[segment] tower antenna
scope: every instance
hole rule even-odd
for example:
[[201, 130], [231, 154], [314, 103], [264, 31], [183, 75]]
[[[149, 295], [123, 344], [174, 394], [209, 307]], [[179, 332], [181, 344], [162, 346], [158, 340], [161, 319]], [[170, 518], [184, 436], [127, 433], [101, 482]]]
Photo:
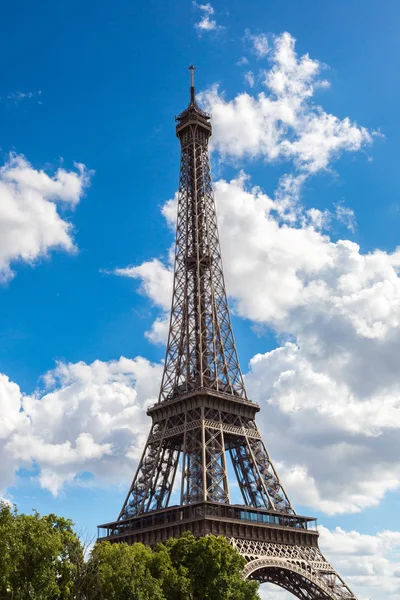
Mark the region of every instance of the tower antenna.
[[190, 100], [191, 104], [194, 104], [195, 102], [195, 91], [194, 76], [194, 72], [196, 68], [194, 65], [190, 65], [189, 67], [190, 73]]

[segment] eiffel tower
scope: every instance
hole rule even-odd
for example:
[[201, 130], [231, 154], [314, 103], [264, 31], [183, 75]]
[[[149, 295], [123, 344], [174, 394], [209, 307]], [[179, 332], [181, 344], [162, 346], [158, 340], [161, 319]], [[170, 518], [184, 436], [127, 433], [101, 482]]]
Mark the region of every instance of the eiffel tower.
[[[247, 559], [243, 576], [279, 585], [301, 600], [356, 600], [354, 595], [319, 550], [315, 518], [297, 515], [274, 468], [255, 421], [260, 406], [247, 398], [234, 340], [224, 281], [208, 150], [208, 144], [212, 131], [210, 116], [200, 109], [195, 98], [194, 69], [191, 65], [190, 104], [176, 119], [176, 133], [181, 145], [181, 153], [173, 292], [168, 343], [159, 401], [147, 411], [152, 420], [152, 426], [132, 484], [117, 521], [99, 526], [101, 538], [116, 542], [155, 544], [190, 531], [196, 536], [223, 535]], [[233, 504], [228, 472], [240, 490], [243, 504]], [[179, 497], [179, 504], [170, 505], [173, 497]]]

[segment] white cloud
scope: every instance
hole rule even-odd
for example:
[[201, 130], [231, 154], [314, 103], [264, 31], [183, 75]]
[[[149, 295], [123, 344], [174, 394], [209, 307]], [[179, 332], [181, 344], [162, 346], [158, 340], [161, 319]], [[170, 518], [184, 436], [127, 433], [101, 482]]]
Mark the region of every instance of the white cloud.
[[70, 252], [75, 250], [72, 225], [60, 215], [60, 210], [73, 209], [79, 202], [89, 181], [91, 173], [81, 164], [76, 164], [76, 171], [67, 171], [61, 168], [52, 176], [33, 168], [23, 156], [13, 154], [0, 169], [0, 193], [2, 209], [0, 213], [0, 280], [8, 280], [14, 275], [10, 265], [20, 260], [33, 264], [35, 260], [48, 254], [50, 250], [57, 248]]
[[173, 274], [172, 267], [166, 269], [163, 263], [156, 259], [143, 263], [139, 266], [131, 266], [124, 268], [118, 268], [113, 271], [114, 274], [141, 280], [141, 291], [150, 298], [154, 304], [165, 311], [169, 311], [171, 305], [172, 291], [172, 276]]
[[249, 30], [246, 30], [246, 37], [251, 43], [253, 52], [260, 58], [264, 58], [270, 51], [270, 46], [267, 34], [260, 34], [256, 35], [252, 34]]
[[[318, 370], [305, 358], [301, 348], [294, 344], [288, 344], [283, 347], [264, 355], [259, 355], [251, 361], [251, 371], [246, 377], [248, 392], [261, 406], [259, 423], [272, 455], [280, 459], [279, 473], [293, 501], [330, 514], [356, 512], [378, 504], [386, 492], [400, 487], [400, 467], [397, 461], [400, 405], [396, 398], [383, 398], [378, 395], [366, 399], [352, 394], [346, 384], [333, 378], [326, 364], [332, 360], [339, 361], [338, 357], [329, 357], [322, 369]], [[376, 424], [378, 410], [383, 413]]]
[[298, 57], [295, 51], [295, 40], [288, 32], [273, 38], [273, 44], [269, 52], [263, 36], [252, 36], [253, 43], [257, 40], [260, 56], [264, 51], [271, 66], [264, 73], [264, 84], [267, 90], [255, 96], [242, 92], [228, 101], [215, 85], [200, 95], [201, 101], [213, 117], [213, 127], [212, 148], [220, 153], [223, 158], [236, 161], [241, 158], [262, 158], [268, 162], [284, 160], [293, 162], [296, 168], [308, 175], [330, 168], [332, 161], [345, 151], [355, 152], [372, 142], [372, 133], [352, 122], [348, 117], [341, 119], [324, 111], [313, 99], [316, 89], [328, 86], [328, 82], [320, 77], [324, 65], [306, 55]]
[[243, 66], [248, 64], [249, 62], [249, 61], [246, 56], [242, 56], [236, 64], [238, 66]]
[[[236, 300], [236, 311], [254, 321], [265, 322], [272, 319], [276, 321], [283, 317], [291, 306], [296, 306], [300, 302], [303, 291], [301, 276], [310, 277], [332, 261], [332, 251], [326, 237], [305, 222], [303, 227], [290, 227], [284, 224], [297, 219], [295, 206], [291, 206], [292, 191], [289, 192], [289, 200], [281, 191], [276, 199], [272, 199], [256, 187], [251, 188], [245, 176], [241, 174], [238, 178], [228, 182], [220, 180], [215, 185], [222, 250], [226, 279], [229, 292]], [[284, 184], [284, 189], [293, 188], [293, 181]]]
[[7, 100], [12, 100], [17, 106], [22, 100], [29, 99], [36, 99], [38, 103], [38, 104], [42, 104], [41, 99], [42, 93], [41, 89], [37, 91], [31, 92], [13, 92], [7, 95]]
[[[400, 448], [400, 386], [396, 357], [400, 351], [400, 250], [390, 253], [378, 251], [363, 255], [358, 245], [348, 240], [332, 241], [322, 228], [330, 216], [326, 211], [309, 210], [304, 213], [293, 199], [299, 184], [290, 179], [284, 182], [273, 199], [257, 187], [252, 187], [243, 172], [236, 180], [215, 182], [215, 190], [226, 285], [235, 312], [261, 327], [270, 326], [283, 341], [289, 334], [291, 340], [272, 352], [253, 357], [246, 380], [249, 395], [262, 405], [259, 422], [273, 457], [281, 463], [280, 472], [294, 502], [320, 509], [328, 513], [356, 512], [378, 504], [386, 492], [400, 487], [400, 466], [397, 459]], [[149, 297], [162, 307], [165, 315], [172, 281], [171, 265], [146, 263], [142, 277]], [[163, 212], [170, 224], [174, 219], [176, 199], [167, 202]], [[164, 315], [154, 327], [164, 332], [154, 339], [165, 340], [167, 321]], [[169, 289], [163, 304], [158, 286], [161, 280]]]
[[295, 501], [332, 513], [356, 511], [378, 504], [386, 492], [400, 486], [400, 467], [398, 460], [400, 433], [400, 386], [396, 357], [400, 351], [400, 251], [362, 254], [357, 244], [346, 240], [332, 241], [302, 215], [290, 226], [280, 218], [276, 203], [257, 188], [250, 189], [243, 177], [229, 182], [220, 181], [215, 184], [219, 223], [227, 289], [232, 298], [235, 311], [255, 323], [272, 327], [280, 337], [290, 335], [293, 341], [272, 352], [253, 358], [246, 380], [249, 394], [262, 405], [260, 422], [272, 454], [284, 464], [282, 476]]
[[18, 467], [18, 461], [12, 461], [4, 454], [4, 447], [11, 435], [23, 427], [27, 418], [20, 412], [20, 404], [21, 396], [19, 386], [13, 382], [4, 374], [0, 374], [0, 499], [13, 480], [15, 471]]
[[217, 25], [216, 20], [211, 17], [215, 13], [214, 9], [210, 3], [204, 4], [198, 4], [197, 2], [193, 2], [193, 6], [200, 10], [202, 14], [201, 18], [199, 22], [195, 24], [195, 26], [199, 34], [206, 31], [214, 31], [221, 28], [221, 26]]
[[[163, 263], [156, 259], [143, 263], [137, 267], [133, 266], [122, 268], [118, 268], [113, 271], [114, 274], [140, 280], [141, 284], [140, 291], [152, 300], [152, 303], [164, 312], [156, 318], [152, 325], [151, 330], [144, 334], [150, 342], [157, 344], [163, 344], [167, 342], [169, 323], [169, 312], [171, 305], [173, 282], [173, 261], [171, 255], [171, 263], [167, 269]], [[166, 204], [164, 212], [166, 216], [171, 209]]]
[[[331, 531], [324, 527], [320, 527], [320, 547], [326, 557], [340, 574], [360, 600], [400, 600], [399, 578], [400, 574], [399, 562], [400, 556], [400, 531], [383, 531], [373, 535], [362, 534], [355, 531], [345, 531], [339, 528]], [[261, 600], [291, 600], [294, 596], [271, 585], [263, 585], [260, 590]]]
[[326, 209], [322, 211], [318, 209], [312, 208], [306, 211], [307, 216], [313, 226], [317, 230], [328, 229], [330, 221], [332, 216], [330, 212]]
[[355, 232], [356, 226], [355, 212], [350, 207], [346, 207], [343, 202], [338, 202], [335, 206], [336, 211], [335, 212], [336, 219], [341, 223], [345, 225], [351, 232]]
[[167, 343], [169, 328], [170, 318], [168, 313], [164, 313], [162, 316], [158, 316], [153, 323], [150, 331], [145, 332], [145, 336], [151, 343], [158, 344], [165, 344]]
[[65, 483], [77, 480], [82, 472], [91, 472], [97, 484], [114, 483], [129, 485], [149, 427], [149, 420], [146, 414], [147, 407], [156, 401], [161, 375], [161, 366], [152, 364], [140, 357], [132, 360], [121, 357], [118, 361], [68, 364], [61, 363], [44, 377], [45, 389], [28, 396], [22, 394], [17, 384], [10, 382], [5, 375], [0, 375], [0, 493], [5, 491], [12, 482], [16, 470], [23, 466], [29, 469], [34, 463], [39, 469], [39, 480], [42, 487], [57, 495]]
[[255, 84], [255, 77], [253, 72], [251, 71], [249, 71], [244, 74], [244, 78], [245, 80], [251, 88], [253, 88]]

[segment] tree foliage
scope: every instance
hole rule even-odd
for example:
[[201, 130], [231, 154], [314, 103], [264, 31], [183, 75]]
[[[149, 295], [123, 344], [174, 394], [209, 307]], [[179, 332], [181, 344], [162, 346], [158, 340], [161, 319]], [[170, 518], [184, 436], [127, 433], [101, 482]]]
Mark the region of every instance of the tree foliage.
[[178, 539], [171, 539], [165, 545], [159, 544], [154, 550], [142, 544], [113, 544], [105, 541], [96, 544], [86, 561], [84, 545], [74, 531], [72, 521], [55, 515], [41, 516], [36, 512], [31, 515], [19, 514], [15, 508], [0, 502], [0, 598], [12, 600], [257, 600], [258, 583], [242, 580], [244, 560], [228, 542], [225, 538], [212, 536], [197, 539], [189, 533]]
[[190, 596], [171, 596], [171, 600], [223, 600], [254, 600], [258, 598], [257, 592], [258, 582], [243, 580], [242, 573], [245, 563], [244, 559], [229, 543], [225, 538], [211, 535], [197, 539], [188, 532], [181, 538], [169, 540], [166, 544], [166, 548], [171, 558], [173, 565], [177, 568], [184, 569], [190, 581]]
[[0, 597], [12, 600], [26, 600], [30, 599], [45, 600], [68, 600], [74, 598], [75, 586], [78, 565], [83, 563], [83, 554], [81, 544], [73, 529], [73, 521], [52, 514], [42, 517], [35, 511], [32, 515], [18, 514], [16, 508], [3, 503], [0, 506]]
[[162, 581], [152, 575], [153, 553], [151, 549], [141, 544], [130, 546], [123, 544], [111, 544], [107, 541], [96, 545], [89, 561], [89, 567], [96, 575], [92, 580], [87, 592], [89, 600], [164, 600], [162, 588]]

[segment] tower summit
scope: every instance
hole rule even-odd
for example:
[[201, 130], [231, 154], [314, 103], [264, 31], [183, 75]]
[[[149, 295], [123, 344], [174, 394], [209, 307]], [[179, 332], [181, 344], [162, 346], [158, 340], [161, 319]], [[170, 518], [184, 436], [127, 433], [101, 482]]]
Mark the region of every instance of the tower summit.
[[[296, 514], [274, 468], [255, 421], [259, 406], [247, 398], [234, 340], [225, 287], [207, 143], [212, 133], [211, 117], [197, 106], [195, 95], [194, 66], [190, 66], [190, 101], [188, 107], [176, 117], [176, 133], [180, 142], [181, 154], [175, 252], [174, 281], [166, 357], [158, 402], [146, 411], [152, 420], [152, 425], [133, 481], [117, 521], [99, 526], [101, 538], [114, 542], [155, 544], [180, 535], [189, 530], [197, 537], [211, 533], [225, 536], [247, 560], [244, 576], [279, 585], [303, 600], [356, 600], [353, 594], [320, 552], [315, 519]], [[229, 477], [241, 491], [242, 503], [233, 505]]]
[[195, 102], [195, 91], [194, 76], [194, 72], [196, 67], [193, 65], [192, 64], [189, 68], [190, 72], [190, 84], [191, 82], [190, 91], [190, 98], [191, 104], [194, 104]]

